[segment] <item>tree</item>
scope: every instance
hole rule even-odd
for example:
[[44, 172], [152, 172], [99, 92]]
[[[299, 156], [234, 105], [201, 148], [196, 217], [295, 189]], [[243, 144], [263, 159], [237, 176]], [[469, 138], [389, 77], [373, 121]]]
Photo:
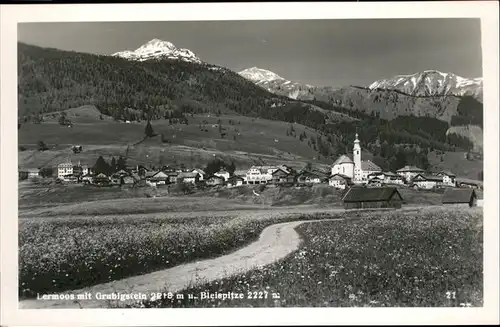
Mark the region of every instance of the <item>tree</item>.
[[231, 161], [231, 164], [230, 164], [226, 166], [226, 170], [232, 175], [234, 174], [234, 172], [236, 169], [234, 161]]
[[95, 164], [93, 168], [95, 173], [98, 174], [102, 173], [107, 174], [109, 174], [111, 170], [109, 165], [108, 164], [102, 156], [98, 156], [100, 157], [97, 159]]
[[145, 128], [145, 135], [150, 138], [156, 136], [156, 135], [151, 125], [150, 120], [148, 120]]
[[44, 151], [48, 150], [48, 146], [42, 141], [40, 141], [42, 140], [38, 141], [37, 146], [38, 146], [38, 150], [43, 152]]
[[127, 167], [126, 162], [126, 158], [124, 158], [121, 156], [120, 156], [117, 161], [116, 166], [117, 164], [117, 170], [126, 170]]
[[117, 166], [116, 161], [114, 157], [112, 157], [110, 168], [111, 168], [111, 172], [116, 172], [117, 170]]
[[58, 121], [60, 125], [66, 125], [66, 114], [65, 112], [61, 112], [60, 116]]

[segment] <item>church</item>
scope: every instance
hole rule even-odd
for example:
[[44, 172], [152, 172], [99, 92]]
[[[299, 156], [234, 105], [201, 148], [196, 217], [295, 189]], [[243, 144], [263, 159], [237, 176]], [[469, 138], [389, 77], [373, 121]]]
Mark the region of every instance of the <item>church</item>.
[[367, 181], [370, 174], [377, 172], [382, 172], [382, 169], [374, 163], [370, 161], [361, 161], [361, 151], [360, 142], [358, 138], [358, 134], [356, 132], [356, 137], [354, 142], [353, 155], [353, 161], [348, 156], [344, 155], [340, 156], [333, 164], [331, 171], [332, 176], [337, 174], [346, 176], [352, 179], [354, 183], [362, 183]]

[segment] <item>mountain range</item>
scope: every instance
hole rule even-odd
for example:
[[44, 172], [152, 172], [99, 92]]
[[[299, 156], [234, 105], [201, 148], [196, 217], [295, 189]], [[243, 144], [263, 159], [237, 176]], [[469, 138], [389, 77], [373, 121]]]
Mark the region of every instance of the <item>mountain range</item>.
[[[441, 96], [462, 96], [471, 95], [482, 102], [483, 81], [481, 77], [477, 78], [464, 78], [452, 73], [445, 73], [435, 70], [427, 70], [427, 71], [416, 73], [409, 75], [398, 75], [391, 78], [378, 80], [365, 87], [370, 90], [384, 90], [395, 91], [409, 95], [418, 97]], [[309, 98], [308, 94], [323, 93], [329, 93], [333, 94], [343, 88], [323, 87], [319, 87], [287, 80], [271, 71], [255, 67], [252, 67], [239, 72], [240, 75], [271, 92], [293, 98]], [[363, 88], [363, 86], [357, 86], [357, 88]]]
[[[317, 131], [323, 139], [311, 141], [310, 145], [326, 156], [350, 144], [349, 136], [359, 129], [364, 140], [385, 140], [391, 144], [418, 144], [425, 147], [445, 150], [451, 148], [447, 141], [449, 127], [482, 123], [482, 105], [475, 100], [463, 101], [463, 96], [451, 94], [434, 94], [423, 96], [405, 93], [386, 83], [386, 90], [380, 82], [374, 87], [349, 86], [341, 88], [319, 87], [288, 81], [276, 73], [253, 67], [238, 73], [203, 61], [190, 50], [177, 48], [170, 42], [154, 39], [133, 51], [127, 50], [104, 56], [50, 49], [19, 43], [18, 50], [19, 76], [19, 114], [26, 122], [26, 115], [59, 111], [92, 104], [105, 116], [110, 116], [117, 120], [130, 120], [161, 119], [197, 114], [237, 115], [300, 124]], [[457, 78], [447, 78], [458, 82], [453, 86], [470, 85]], [[464, 140], [458, 138], [458, 147], [469, 147]], [[372, 117], [383, 119], [374, 125]], [[463, 129], [455, 127], [456, 134], [460, 134]], [[453, 87], [443, 89], [450, 93]], [[328, 145], [322, 144], [328, 138]]]

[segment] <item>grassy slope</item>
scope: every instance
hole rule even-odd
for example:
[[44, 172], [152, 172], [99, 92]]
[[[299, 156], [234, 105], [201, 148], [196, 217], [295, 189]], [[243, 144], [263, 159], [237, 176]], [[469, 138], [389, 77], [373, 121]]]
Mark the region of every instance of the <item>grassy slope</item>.
[[[349, 217], [355, 219], [338, 222], [318, 222], [299, 226], [298, 231], [305, 241], [300, 249], [288, 257], [274, 264], [239, 275], [226, 278], [220, 281], [198, 285], [186, 289], [183, 293], [217, 292], [221, 293], [232, 292], [244, 294], [244, 300], [220, 301], [194, 300], [172, 301], [166, 299], [144, 303], [142, 307], [273, 307], [277, 306], [350, 307], [414, 307], [437, 306], [441, 307], [482, 306], [483, 300], [482, 251], [482, 210], [473, 208], [469, 211], [433, 208], [406, 212], [402, 211], [358, 213], [351, 212]], [[248, 292], [252, 295], [267, 292], [266, 297], [248, 299]], [[279, 294], [279, 298], [273, 297], [272, 293]]]
[[[218, 117], [206, 114], [189, 117], [189, 125], [178, 124], [170, 126], [166, 120], [153, 121], [152, 125], [156, 133], [165, 135], [171, 143], [169, 144], [162, 143], [159, 136], [130, 148], [129, 153], [129, 164], [153, 164], [158, 166], [161, 158], [164, 164], [184, 164], [204, 166], [214, 155], [235, 161], [238, 169], [247, 167], [253, 164], [268, 164], [280, 162], [287, 162], [293, 166], [302, 166], [308, 161], [313, 161], [318, 154], [307, 144], [307, 140], [302, 141], [285, 133], [290, 125], [284, 122], [238, 116], [222, 115]], [[143, 139], [145, 123], [119, 123], [108, 119], [100, 120], [95, 110], [88, 107], [82, 107], [77, 111], [72, 109], [72, 120], [74, 124], [72, 128], [59, 125], [54, 118], [42, 124], [24, 124], [19, 131], [19, 144], [29, 149], [19, 153], [19, 165], [27, 167], [54, 166], [69, 157], [74, 161], [80, 161], [86, 164], [93, 165], [99, 155], [105, 157], [125, 155], [128, 144], [135, 144]], [[298, 136], [304, 130], [309, 137], [318, 135], [313, 130], [295, 123], [294, 128]], [[42, 140], [51, 148], [43, 153], [33, 150], [38, 140]], [[227, 134], [225, 138], [221, 138], [217, 127], [212, 127], [219, 119]], [[71, 145], [83, 145], [83, 152], [77, 155], [71, 153]], [[200, 130], [199, 123], [206, 121], [207, 132]], [[323, 163], [330, 164], [330, 160], [322, 160]], [[234, 121], [234, 125], [229, 124], [230, 119]]]
[[483, 131], [480, 126], [472, 125], [467, 125], [463, 126], [452, 126], [447, 130], [446, 134], [453, 133], [463, 136], [471, 140], [474, 146], [474, 150], [479, 152], [483, 152]]
[[430, 152], [428, 156], [429, 162], [435, 171], [447, 170], [452, 172], [456, 174], [458, 178], [466, 178], [474, 180], [478, 180], [478, 173], [483, 170], [483, 160], [473, 159], [475, 160], [468, 160], [465, 156], [466, 153], [462, 152], [444, 152], [443, 154], [439, 154], [435, 152]]

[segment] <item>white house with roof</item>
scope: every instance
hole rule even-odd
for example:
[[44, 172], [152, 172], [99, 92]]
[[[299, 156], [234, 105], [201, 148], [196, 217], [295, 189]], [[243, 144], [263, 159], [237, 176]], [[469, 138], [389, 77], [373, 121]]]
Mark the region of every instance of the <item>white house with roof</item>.
[[68, 160], [68, 161], [61, 163], [57, 166], [58, 171], [57, 176], [58, 178], [63, 179], [67, 179], [65, 178], [69, 175], [73, 176], [73, 166], [72, 162]]
[[379, 166], [374, 163], [370, 161], [365, 161], [361, 160], [361, 151], [360, 142], [358, 138], [358, 134], [356, 132], [356, 137], [354, 142], [353, 153], [353, 160], [352, 160], [344, 154], [336, 160], [333, 165], [331, 171], [332, 175], [341, 174], [346, 176], [352, 178], [354, 183], [363, 183], [368, 181], [368, 175], [378, 172], [382, 172], [382, 170]]
[[420, 174], [424, 174], [425, 172], [424, 170], [418, 167], [414, 166], [406, 166], [402, 168], [397, 170], [397, 174], [405, 178], [406, 182], [407, 182], [411, 181], [414, 177]]
[[449, 186], [455, 187], [456, 185], [456, 175], [449, 171], [442, 171], [435, 175], [442, 177], [444, 185]]
[[198, 173], [199, 177], [199, 181], [203, 181], [206, 174], [205, 171], [199, 168], [196, 168], [192, 170], [191, 173]]
[[272, 181], [274, 172], [279, 169], [283, 170], [286, 173], [290, 173], [290, 168], [285, 165], [279, 165], [275, 166], [253, 166], [247, 171], [246, 176], [246, 182], [249, 184], [255, 184], [268, 183]]
[[224, 178], [224, 181], [227, 181], [229, 179], [230, 175], [230, 173], [224, 169], [220, 169], [218, 172], [214, 173], [214, 176], [216, 176]]

